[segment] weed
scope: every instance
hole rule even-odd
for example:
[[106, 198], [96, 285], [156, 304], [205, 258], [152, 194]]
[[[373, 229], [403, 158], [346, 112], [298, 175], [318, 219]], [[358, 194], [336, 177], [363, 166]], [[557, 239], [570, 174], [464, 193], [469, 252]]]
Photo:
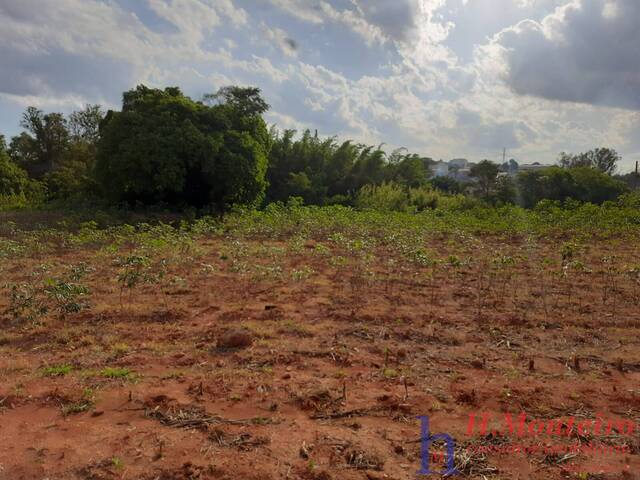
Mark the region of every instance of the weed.
[[81, 284], [68, 282], [53, 278], [49, 278], [45, 283], [45, 292], [53, 302], [58, 313], [63, 317], [67, 314], [73, 313], [77, 313], [88, 307], [88, 303], [84, 299], [89, 293], [89, 288]]
[[55, 366], [46, 367], [42, 369], [42, 375], [44, 376], [53, 377], [64, 376], [70, 373], [73, 369], [73, 367], [69, 365], [61, 365]]
[[111, 350], [115, 357], [121, 357], [129, 353], [130, 349], [129, 345], [125, 343], [117, 343], [112, 346]]
[[121, 268], [117, 278], [120, 285], [120, 303], [121, 309], [123, 304], [123, 293], [126, 288], [129, 292], [129, 300], [130, 302], [133, 291], [139, 284], [147, 279], [145, 269], [150, 265], [150, 260], [147, 256], [139, 255], [129, 255], [120, 262]]
[[107, 367], [99, 372], [99, 375], [105, 378], [114, 379], [125, 379], [130, 380], [134, 378], [134, 373], [127, 368], [113, 367]]
[[309, 266], [305, 266], [300, 269], [296, 269], [291, 272], [291, 276], [294, 281], [302, 281], [306, 280], [312, 275], [315, 273], [313, 269]]
[[66, 416], [81, 413], [87, 411], [91, 409], [93, 405], [91, 402], [84, 400], [80, 400], [80, 401], [64, 404], [61, 408], [62, 414]]
[[384, 368], [382, 373], [385, 378], [389, 379], [393, 379], [398, 377], [400, 373], [396, 370], [391, 368]]
[[73, 265], [69, 267], [69, 276], [70, 280], [74, 282], [78, 282], [87, 275], [95, 271], [95, 269], [84, 262], [80, 262], [79, 264]]
[[42, 290], [37, 288], [33, 283], [22, 283], [20, 284], [8, 285], [4, 287], [9, 289], [9, 305], [5, 313], [9, 315], [12, 320], [18, 322], [29, 322], [36, 323], [48, 313], [48, 307], [42, 294]]
[[61, 410], [62, 414], [66, 416], [81, 413], [89, 410], [94, 407], [95, 401], [95, 395], [93, 389], [89, 388], [85, 388], [83, 391], [81, 396], [78, 400], [65, 403], [61, 406]]

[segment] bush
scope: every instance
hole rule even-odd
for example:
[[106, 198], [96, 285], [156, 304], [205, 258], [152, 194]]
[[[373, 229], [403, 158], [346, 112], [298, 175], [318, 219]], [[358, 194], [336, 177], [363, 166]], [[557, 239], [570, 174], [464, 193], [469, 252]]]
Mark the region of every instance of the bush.
[[622, 194], [628, 191], [628, 187], [623, 183], [596, 169], [589, 167], [578, 167], [566, 169], [558, 167], [551, 167], [538, 171], [521, 172], [517, 178], [524, 207], [531, 208], [543, 199], [554, 200], [564, 202], [568, 199], [597, 204], [601, 204], [608, 200], [615, 200]]
[[363, 209], [370, 209], [384, 211], [408, 211], [409, 207], [409, 197], [406, 190], [402, 187], [394, 183], [385, 183], [379, 186], [371, 185], [366, 185], [359, 190], [355, 202], [356, 207]]
[[636, 192], [629, 193], [621, 195], [616, 202], [617, 206], [624, 207], [640, 209], [640, 192], [636, 191]]
[[458, 194], [463, 193], [465, 189], [465, 185], [451, 177], [447, 176], [439, 176], [432, 178], [429, 182], [433, 187], [446, 193], [453, 194]]
[[409, 188], [393, 183], [386, 183], [379, 186], [367, 185], [361, 188], [356, 197], [355, 204], [357, 208], [375, 210], [405, 212], [413, 213], [437, 209], [452, 209], [463, 210], [473, 208], [480, 205], [485, 205], [481, 201], [461, 195], [447, 195], [438, 190], [434, 189], [429, 185], [416, 188]]
[[12, 161], [6, 151], [3, 137], [0, 136], [0, 209], [4, 210], [7, 209], [24, 208], [30, 206], [38, 205], [44, 201], [45, 193], [45, 188], [40, 182], [29, 179], [27, 172]]

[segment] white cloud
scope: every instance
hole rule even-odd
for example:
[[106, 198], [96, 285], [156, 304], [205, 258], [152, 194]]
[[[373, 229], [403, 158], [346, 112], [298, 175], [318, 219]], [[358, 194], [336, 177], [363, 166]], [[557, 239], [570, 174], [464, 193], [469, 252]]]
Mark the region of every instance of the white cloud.
[[640, 109], [640, 31], [640, 3], [636, 0], [574, 0], [543, 19], [540, 23], [528, 20], [501, 32], [494, 38], [494, 44], [499, 47], [506, 66], [505, 80], [517, 94], [527, 94], [557, 100], [636, 109]]
[[[460, 157], [497, 159], [505, 146], [509, 155], [524, 161], [553, 161], [561, 150], [580, 151], [602, 145], [618, 148], [625, 156], [628, 167], [639, 154], [640, 112], [587, 104], [593, 103], [633, 105], [633, 96], [599, 92], [597, 79], [606, 78], [616, 87], [615, 79], [627, 78], [632, 86], [638, 78], [635, 46], [638, 5], [630, 0], [583, 0], [589, 8], [577, 8], [578, 1], [561, 0], [532, 0], [515, 4], [500, 0], [494, 16], [509, 4], [508, 16], [492, 24], [495, 29], [477, 28], [470, 37], [452, 35], [472, 29], [487, 0], [268, 0], [141, 0], [136, 15], [117, 1], [87, 0], [0, 0], [0, 57], [0, 107], [35, 105], [46, 109], [67, 110], [91, 101], [117, 107], [121, 92], [141, 83], [157, 86], [178, 85], [195, 98], [229, 84], [260, 86], [273, 108], [267, 118], [287, 128], [317, 128], [322, 135], [337, 134], [363, 143], [402, 146], [436, 158]], [[468, 40], [468, 55], [458, 55], [454, 43]], [[556, 101], [557, 96], [569, 101], [565, 93], [582, 96], [583, 103]], [[600, 35], [599, 45], [582, 33], [591, 28]], [[575, 62], [563, 65], [566, 54], [575, 51]], [[292, 38], [302, 41], [304, 48], [298, 48]], [[9, 124], [0, 119], [0, 130]]]
[[298, 46], [297, 42], [287, 35], [285, 31], [277, 27], [271, 28], [263, 22], [261, 24], [261, 29], [264, 37], [279, 50], [287, 56], [290, 57], [297, 57], [298, 51]]
[[320, 24], [324, 22], [323, 14], [317, 6], [306, 0], [269, 0], [273, 5], [283, 10], [297, 18], [304, 21], [316, 24]]

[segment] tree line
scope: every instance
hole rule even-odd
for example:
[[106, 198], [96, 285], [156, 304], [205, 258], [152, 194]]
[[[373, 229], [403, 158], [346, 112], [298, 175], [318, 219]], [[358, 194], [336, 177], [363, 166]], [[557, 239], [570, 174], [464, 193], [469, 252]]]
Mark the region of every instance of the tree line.
[[[229, 86], [196, 101], [183, 94], [179, 88], [154, 89], [141, 85], [124, 93], [121, 110], [105, 112], [99, 105], [90, 105], [67, 116], [57, 113], [46, 113], [34, 107], [26, 108], [20, 124], [24, 131], [7, 142], [0, 134], [0, 206], [23, 206], [54, 202], [97, 202], [115, 205], [163, 205], [173, 209], [189, 207], [222, 211], [234, 205], [257, 207], [269, 202], [286, 201], [293, 197], [308, 204], [326, 205], [331, 204], [358, 205], [358, 198], [383, 192], [423, 199], [435, 191], [445, 195], [467, 195], [493, 205], [515, 203], [531, 208], [544, 199], [563, 201], [568, 199], [596, 203], [614, 199], [638, 185], [637, 175], [614, 176], [620, 157], [613, 149], [601, 148], [577, 155], [561, 153], [556, 166], [511, 175], [512, 163], [500, 165], [487, 160], [471, 165], [468, 181], [458, 181], [450, 176], [433, 176], [434, 159], [401, 149], [388, 153], [381, 147], [364, 145], [349, 140], [340, 142], [336, 137], [323, 138], [308, 130], [298, 136], [296, 131], [268, 127], [262, 115], [269, 109], [258, 88]], [[424, 209], [434, 204], [424, 201]]]

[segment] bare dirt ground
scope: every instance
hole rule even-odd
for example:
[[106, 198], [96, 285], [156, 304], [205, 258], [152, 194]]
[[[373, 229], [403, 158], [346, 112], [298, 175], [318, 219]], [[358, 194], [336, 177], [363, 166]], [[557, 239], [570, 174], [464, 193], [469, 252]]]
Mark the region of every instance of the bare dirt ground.
[[[493, 479], [640, 478], [640, 435], [613, 431], [607, 437], [574, 433], [569, 439], [466, 435], [469, 413], [489, 412], [498, 420], [506, 411], [539, 419], [607, 417], [640, 422], [640, 282], [632, 267], [640, 263], [637, 245], [596, 240], [573, 247], [561, 247], [562, 241], [533, 241], [522, 238], [461, 238], [435, 235], [428, 240], [428, 255], [439, 259], [435, 266], [417, 255], [409, 259], [395, 244], [367, 246], [339, 240], [262, 241], [212, 237], [197, 240], [194, 252], [172, 263], [162, 281], [123, 289], [112, 254], [86, 246], [5, 258], [2, 262], [2, 284], [29, 282], [38, 271], [60, 272], [73, 265], [83, 265], [90, 307], [78, 313], [51, 314], [31, 323], [3, 314], [0, 335], [0, 479], [399, 479], [420, 478], [420, 415], [429, 415], [432, 433], [446, 432], [457, 440], [456, 460], [463, 477]], [[586, 443], [597, 440], [608, 445], [627, 445], [627, 455], [465, 454], [464, 447], [505, 443]], [[9, 289], [0, 298], [0, 312], [9, 308]]]

